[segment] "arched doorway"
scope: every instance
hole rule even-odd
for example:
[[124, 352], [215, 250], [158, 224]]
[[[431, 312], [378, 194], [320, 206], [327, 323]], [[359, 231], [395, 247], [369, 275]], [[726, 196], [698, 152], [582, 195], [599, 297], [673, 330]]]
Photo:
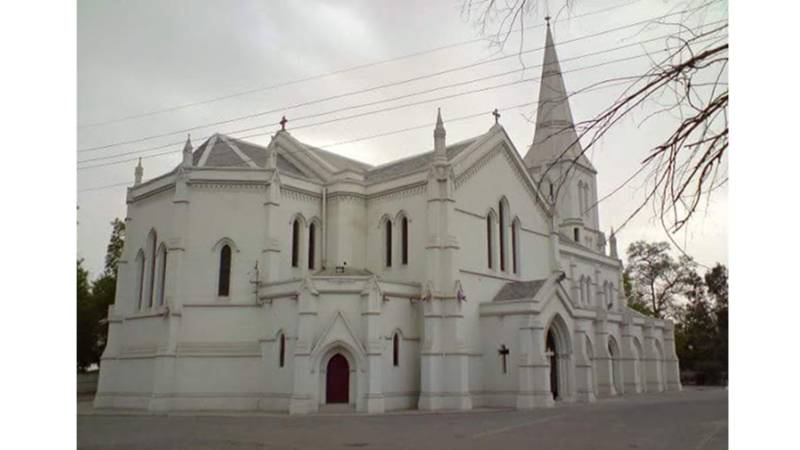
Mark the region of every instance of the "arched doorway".
[[608, 343], [608, 351], [610, 360], [611, 378], [611, 383], [615, 394], [619, 395], [623, 392], [621, 384], [619, 362], [619, 348], [615, 338], [613, 336], [609, 336]]
[[326, 373], [326, 403], [330, 404], [339, 403], [349, 403], [349, 365], [347, 360], [342, 354], [337, 353], [328, 361]]
[[555, 314], [549, 324], [545, 338], [545, 352], [550, 368], [549, 376], [550, 384], [550, 388], [553, 400], [569, 401], [573, 398], [574, 390], [572, 378], [573, 377], [572, 352], [572, 347], [570, 339], [570, 332], [566, 323], [559, 314]]
[[552, 330], [548, 330], [546, 341], [546, 352], [549, 358], [550, 370], [550, 385], [552, 396], [554, 400], [558, 398], [558, 386], [559, 382], [558, 369], [558, 355], [556, 343]]

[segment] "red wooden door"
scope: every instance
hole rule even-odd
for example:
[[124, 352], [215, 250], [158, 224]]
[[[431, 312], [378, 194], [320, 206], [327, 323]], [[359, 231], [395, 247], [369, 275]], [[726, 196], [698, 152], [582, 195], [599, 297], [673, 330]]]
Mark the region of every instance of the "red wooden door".
[[326, 381], [326, 403], [348, 403], [349, 399], [349, 366], [347, 360], [342, 355], [337, 353], [329, 361], [327, 366]]

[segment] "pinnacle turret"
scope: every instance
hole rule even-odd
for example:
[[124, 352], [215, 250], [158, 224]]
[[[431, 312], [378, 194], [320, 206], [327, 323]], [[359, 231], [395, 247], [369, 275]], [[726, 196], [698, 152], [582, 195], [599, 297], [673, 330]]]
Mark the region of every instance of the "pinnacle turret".
[[182, 163], [183, 167], [192, 167], [192, 155], [193, 149], [192, 144], [190, 139], [190, 135], [187, 135], [187, 139], [182, 153], [183, 161]]
[[610, 233], [609, 240], [609, 245], [610, 257], [619, 259], [618, 258], [617, 242], [616, 238], [615, 233], [612, 226]]
[[434, 159], [437, 161], [447, 161], [446, 148], [446, 131], [444, 127], [441, 112], [441, 108], [438, 108], [437, 113], [436, 126], [434, 132]]
[[135, 175], [134, 186], [141, 184], [143, 176], [143, 172], [142, 161], [139, 157], [138, 162], [138, 163], [135, 169]]

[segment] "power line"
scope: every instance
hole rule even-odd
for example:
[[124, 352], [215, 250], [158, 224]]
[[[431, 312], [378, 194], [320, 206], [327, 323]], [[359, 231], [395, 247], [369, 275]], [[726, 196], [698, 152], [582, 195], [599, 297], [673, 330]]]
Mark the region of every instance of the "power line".
[[[332, 119], [311, 123], [291, 128], [297, 130], [355, 118], [363, 117], [380, 113], [463, 96], [539, 80], [541, 77], [531, 77], [505, 83], [438, 97], [384, 108]], [[109, 159], [180, 145], [184, 141], [180, 141], [140, 150], [79, 161], [79, 163]], [[650, 53], [645, 53], [564, 71], [561, 73], [568, 73], [591, 69], [611, 64], [633, 60], [650, 55]], [[395, 98], [342, 108], [337, 110], [300, 117], [294, 120], [300, 120], [312, 117], [316, 117], [346, 110], [388, 102], [419, 94], [407, 94]], [[137, 158], [133, 158], [106, 163], [80, 167], [79, 170], [101, 167], [127, 162]], [[563, 60], [573, 60], [592, 55], [612, 51], [616, 49], [638, 45], [646, 41], [618, 47], [614, 49], [600, 51]], [[226, 134], [234, 134], [263, 129], [265, 125], [259, 125], [254, 127], [250, 127], [226, 132]], [[270, 133], [264, 132], [246, 136], [249, 137], [264, 136]], [[172, 152], [171, 151], [151, 155], [145, 157], [155, 157]], [[438, 90], [459, 85], [456, 84], [442, 87], [434, 90]], [[658, 37], [650, 40], [662, 39]], [[205, 136], [204, 140], [211, 136]]]
[[[410, 83], [491, 63], [500, 61], [543, 50], [544, 46], [512, 54], [502, 56], [451, 68], [432, 73], [354, 91], [324, 98], [236, 117], [158, 134], [91, 147], [79, 149], [78, 152], [96, 151], [129, 144], [133, 144], [159, 138], [182, 134], [201, 129], [259, 117], [269, 114], [288, 111], [296, 108], [334, 99], [345, 97]], [[689, 9], [679, 11], [647, 19], [626, 25], [604, 30], [596, 33], [560, 42], [560, 46], [623, 30], [690, 11]]]
[[[419, 125], [380, 133], [343, 141], [339, 141], [314, 147], [327, 150], [332, 147], [349, 144], [416, 130], [426, 128], [430, 128], [431, 123], [425, 123]], [[618, 82], [604, 85], [593, 84], [586, 88], [581, 89], [568, 94], [571, 97], [577, 95], [613, 87], [627, 83], [627, 81], [623, 80]], [[453, 123], [483, 116], [490, 114], [494, 110], [486, 110], [476, 113], [447, 119], [447, 123]], [[81, 189], [77, 192], [84, 192], [101, 190], [121, 186], [130, 186], [132, 182], [114, 183], [113, 184]], [[538, 100], [496, 109], [504, 112], [529, 106], [536, 104]], [[172, 151], [150, 156], [161, 156], [176, 153]], [[256, 135], [251, 135], [235, 139], [240, 140], [249, 137], [253, 137]], [[294, 153], [300, 151], [287, 151], [283, 153]]]
[[[319, 117], [348, 110], [385, 103], [419, 95], [435, 92], [441, 90], [470, 84], [521, 72], [543, 66], [541, 64], [531, 66], [527, 66], [521, 69], [516, 69], [499, 73], [428, 89], [400, 95], [375, 101], [348, 106], [320, 113], [315, 113], [293, 118], [292, 121], [304, 120], [310, 118]], [[633, 47], [659, 40], [671, 35], [666, 34], [651, 39], [584, 54], [569, 58], [563, 59], [560, 62], [579, 60], [586, 57], [609, 53], [630, 47]], [[80, 160], [78, 164], [87, 162], [103, 160], [142, 152], [138, 150], [129, 152]], [[254, 129], [263, 128], [264, 124], [259, 126], [238, 130], [238, 132], [252, 131]]]
[[[388, 59], [380, 60], [353, 66], [333, 71], [262, 87], [245, 90], [234, 93], [164, 108], [104, 121], [78, 125], [78, 129], [92, 128], [155, 115], [215, 102], [260, 92], [302, 83], [367, 68], [416, 57], [444, 50], [481, 42], [485, 38], [476, 38], [411, 53]], [[623, 8], [642, 1], [636, 0], [620, 5], [599, 9], [554, 22], [558, 23], [566, 20], [590, 16]], [[513, 31], [515, 32], [532, 30], [544, 26], [540, 24]]]

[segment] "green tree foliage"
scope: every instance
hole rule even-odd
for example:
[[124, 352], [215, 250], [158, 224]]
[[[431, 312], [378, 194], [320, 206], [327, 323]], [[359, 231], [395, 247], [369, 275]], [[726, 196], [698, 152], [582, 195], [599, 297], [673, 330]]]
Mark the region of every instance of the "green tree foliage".
[[676, 259], [669, 255], [670, 246], [665, 242], [653, 243], [639, 241], [630, 245], [627, 251], [628, 265], [623, 274], [623, 288], [630, 308], [649, 316], [661, 318], [670, 317], [676, 321], [675, 343], [682, 370], [694, 372], [698, 383], [719, 383], [726, 381], [728, 362], [728, 275], [726, 266], [718, 264], [701, 276], [697, 271], [696, 263], [687, 255]]
[[83, 260], [78, 258], [77, 263], [77, 350], [77, 366], [78, 370], [85, 370], [93, 362], [92, 351], [93, 340], [92, 325], [92, 302], [90, 284], [88, 271], [83, 266]]
[[696, 372], [699, 383], [717, 383], [724, 382], [727, 375], [728, 357], [727, 294], [727, 267], [718, 264], [702, 277], [694, 275], [685, 294], [687, 301], [679, 310], [679, 322], [676, 327], [676, 349], [682, 369]]
[[646, 314], [659, 318], [673, 316], [675, 312], [676, 301], [680, 293], [686, 292], [687, 287], [691, 284], [692, 274], [696, 275], [696, 264], [691, 257], [683, 255], [676, 260], [669, 254], [670, 246], [667, 242], [650, 243], [643, 241], [638, 241], [631, 244], [627, 250], [628, 262], [624, 276], [628, 276], [629, 284], [628, 298]]
[[117, 278], [117, 268], [125, 239], [125, 223], [116, 218], [112, 223], [112, 234], [108, 245], [103, 273], [90, 285], [88, 279], [88, 273], [81, 265], [82, 261], [78, 260], [78, 315], [77, 319], [78, 353], [78, 370], [85, 370], [93, 364], [98, 364], [106, 343], [108, 326], [105, 320], [110, 305], [114, 302]]
[[116, 279], [118, 266], [125, 240], [125, 222], [116, 217], [111, 223], [112, 227], [112, 234], [107, 249], [104, 272], [105, 275], [111, 275]]

